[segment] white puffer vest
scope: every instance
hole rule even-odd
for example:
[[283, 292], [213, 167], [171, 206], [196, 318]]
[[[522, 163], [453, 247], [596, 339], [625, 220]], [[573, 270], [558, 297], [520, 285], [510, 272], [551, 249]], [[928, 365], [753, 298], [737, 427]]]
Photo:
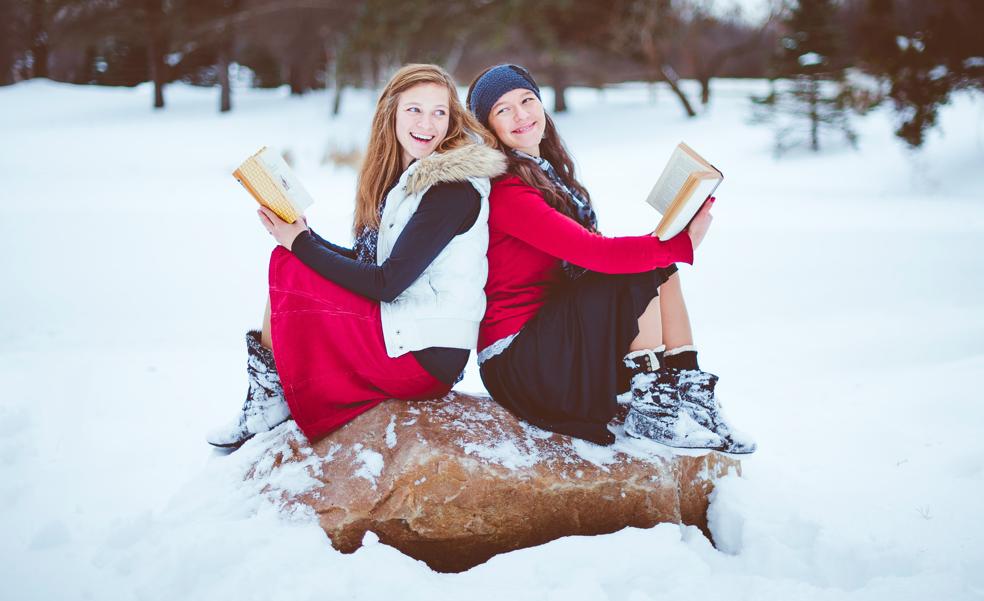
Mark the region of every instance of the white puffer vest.
[[381, 303], [381, 316], [384, 339], [388, 355], [396, 358], [408, 352], [433, 347], [472, 349], [476, 344], [479, 325], [486, 307], [484, 291], [488, 269], [486, 254], [488, 244], [489, 178], [504, 172], [506, 159], [499, 152], [479, 144], [471, 144], [445, 153], [434, 153], [412, 164], [402, 175], [398, 183], [387, 195], [380, 225], [377, 247], [377, 264], [381, 265], [390, 255], [397, 239], [417, 209], [426, 191], [436, 183], [468, 180], [481, 196], [481, 209], [474, 225], [466, 232], [456, 235], [419, 277], [393, 301]]

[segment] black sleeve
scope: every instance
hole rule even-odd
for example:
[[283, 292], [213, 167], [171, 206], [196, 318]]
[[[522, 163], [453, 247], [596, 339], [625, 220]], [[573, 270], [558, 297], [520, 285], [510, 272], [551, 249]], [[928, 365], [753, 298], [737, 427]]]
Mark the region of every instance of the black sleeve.
[[433, 185], [424, 195], [417, 209], [396, 241], [389, 257], [381, 266], [367, 264], [345, 256], [317, 243], [313, 235], [304, 232], [295, 239], [291, 250], [301, 261], [321, 275], [354, 292], [376, 300], [391, 302], [414, 282], [457, 234], [467, 231], [477, 220], [481, 205], [479, 193], [466, 181]]
[[312, 229], [307, 230], [318, 244], [346, 257], [351, 258], [355, 258], [356, 256], [354, 249], [343, 247], [335, 244], [323, 238]]

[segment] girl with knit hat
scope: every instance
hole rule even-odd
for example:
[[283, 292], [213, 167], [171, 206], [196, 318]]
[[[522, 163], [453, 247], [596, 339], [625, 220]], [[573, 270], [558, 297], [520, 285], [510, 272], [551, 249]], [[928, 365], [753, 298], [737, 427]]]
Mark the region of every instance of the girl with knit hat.
[[607, 425], [618, 413], [617, 395], [630, 389], [631, 404], [625, 422], [625, 432], [675, 447], [716, 449], [736, 453], [754, 452], [754, 441], [730, 427], [713, 392], [718, 377], [700, 370], [675, 262], [689, 263], [710, 226], [712, 197], [697, 214], [686, 231], [664, 242], [652, 235], [607, 237], [600, 234], [588, 191], [576, 179], [573, 163], [551, 118], [544, 111], [537, 84], [527, 70], [516, 65], [497, 65], [486, 70], [470, 84], [467, 103], [479, 122], [494, 134], [508, 161], [507, 174], [494, 180], [490, 196], [487, 307], [479, 332], [478, 357], [482, 379], [494, 399], [521, 418], [541, 428], [608, 445], [615, 440]]

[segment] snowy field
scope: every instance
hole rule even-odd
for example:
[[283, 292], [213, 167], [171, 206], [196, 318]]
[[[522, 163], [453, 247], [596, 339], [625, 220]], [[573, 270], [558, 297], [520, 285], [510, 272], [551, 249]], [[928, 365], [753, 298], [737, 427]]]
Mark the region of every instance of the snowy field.
[[[229, 174], [238, 162], [264, 144], [289, 150], [317, 202], [308, 219], [323, 236], [348, 244], [355, 174], [350, 168], [322, 163], [329, 150], [348, 150], [364, 143], [373, 101], [369, 91], [348, 94], [341, 118], [329, 118], [327, 93], [291, 98], [283, 91], [237, 90], [233, 114], [217, 114], [217, 91], [171, 85], [164, 113], [149, 110], [151, 90], [78, 87], [35, 81], [0, 89], [0, 166], [5, 184], [0, 211], [0, 594], [3, 600], [348, 599], [784, 599], [984, 599], [984, 393], [984, 97], [957, 96], [921, 154], [908, 153], [891, 135], [892, 115], [882, 110], [859, 122], [860, 149], [831, 144], [823, 153], [772, 157], [770, 129], [750, 126], [748, 94], [762, 82], [720, 81], [709, 113], [688, 121], [666, 90], [652, 104], [645, 85], [571, 92], [571, 112], [557, 119], [597, 204], [603, 230], [613, 234], [644, 234], [658, 218], [642, 201], [675, 143], [684, 139], [726, 172], [710, 234], [683, 276], [703, 367], [721, 375], [720, 397], [738, 425], [758, 436], [759, 452], [744, 461], [744, 477], [720, 481], [709, 513], [717, 550], [695, 529], [666, 525], [596, 537], [567, 538], [495, 558], [461, 575], [442, 575], [380, 543], [342, 556], [311, 520], [285, 518], [241, 479], [249, 448], [227, 456], [209, 449], [203, 433], [239, 410], [245, 388], [243, 331], [259, 323], [265, 295], [266, 259], [274, 243], [256, 219], [253, 202]], [[460, 390], [483, 390], [473, 364]]]

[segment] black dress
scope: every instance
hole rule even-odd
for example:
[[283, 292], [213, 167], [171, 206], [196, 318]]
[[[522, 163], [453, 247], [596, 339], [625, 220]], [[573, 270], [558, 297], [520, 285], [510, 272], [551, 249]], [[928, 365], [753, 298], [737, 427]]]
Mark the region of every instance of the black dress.
[[484, 361], [479, 369], [483, 382], [494, 399], [521, 419], [544, 429], [584, 439], [602, 445], [612, 444], [616, 438], [606, 426], [618, 412], [617, 395], [628, 390], [630, 372], [622, 362], [630, 343], [639, 334], [638, 319], [658, 293], [658, 289], [677, 269], [675, 265], [643, 273], [614, 275], [590, 272], [553, 290], [543, 306], [503, 352]]

